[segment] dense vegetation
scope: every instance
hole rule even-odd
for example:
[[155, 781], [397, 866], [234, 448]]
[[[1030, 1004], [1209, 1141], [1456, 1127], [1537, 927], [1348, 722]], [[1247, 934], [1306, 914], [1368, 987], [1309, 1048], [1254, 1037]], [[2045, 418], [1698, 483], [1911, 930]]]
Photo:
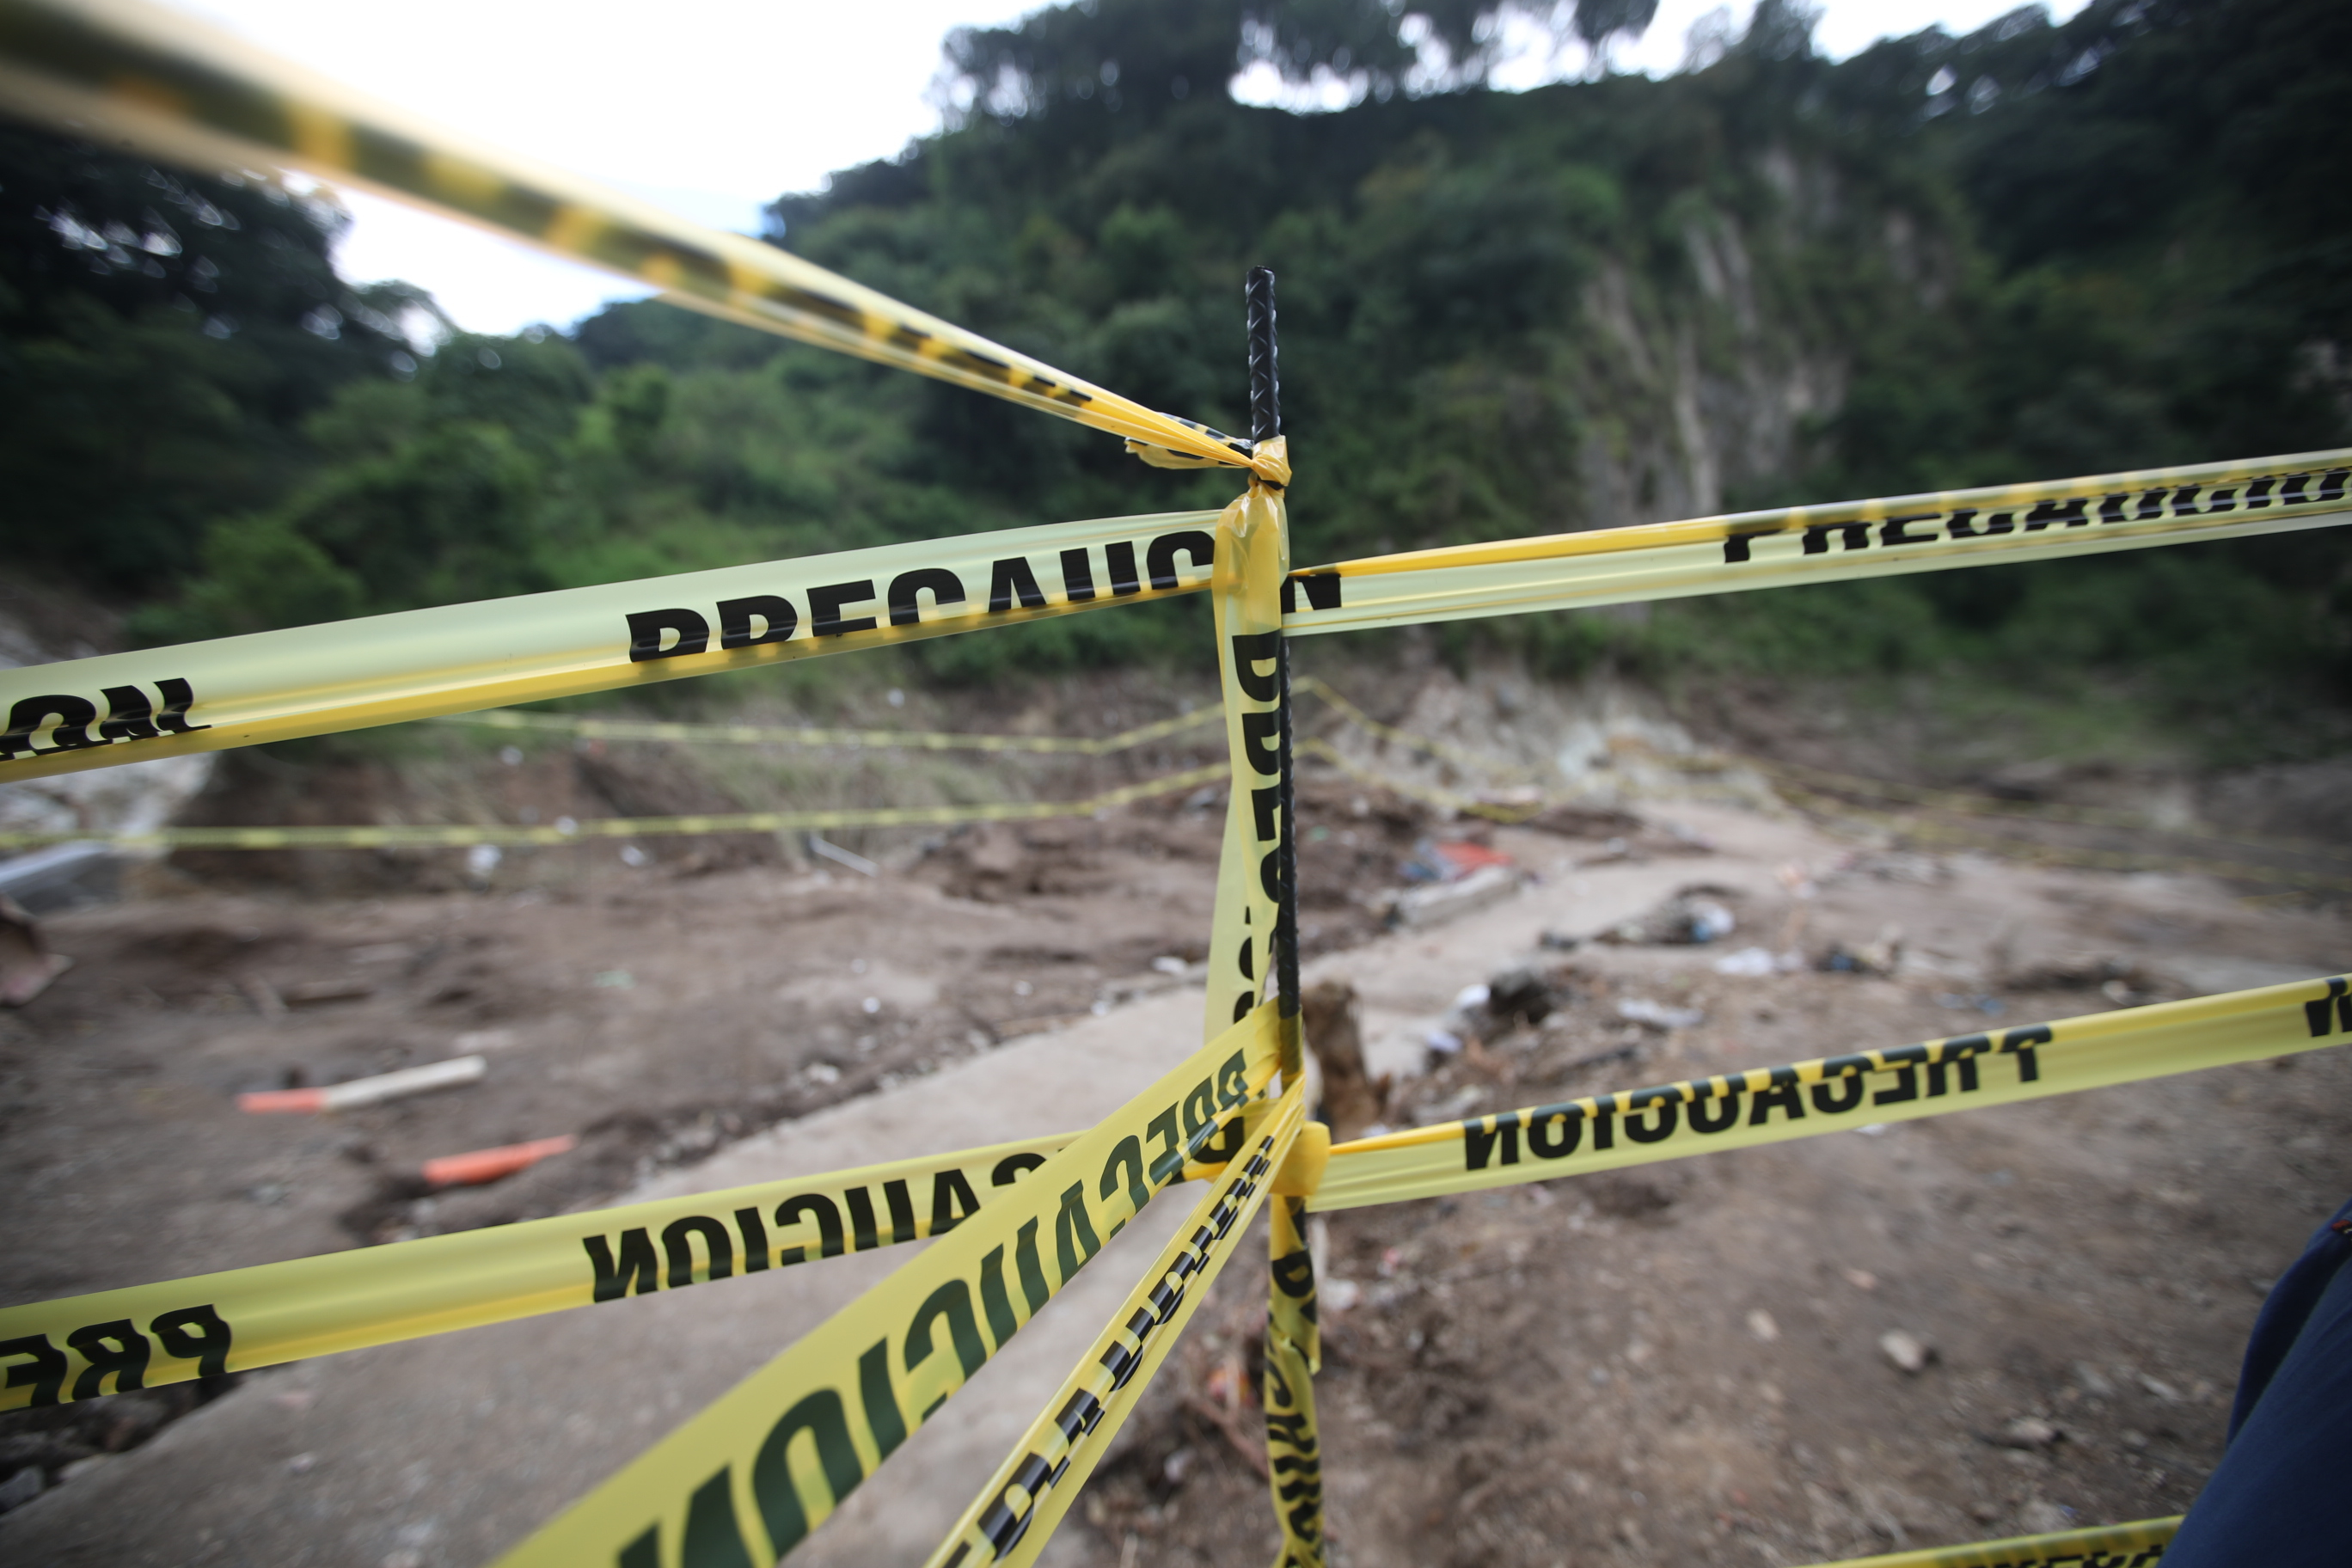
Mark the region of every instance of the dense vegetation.
[[[2097, 0], [2063, 26], [2031, 7], [1960, 39], [1928, 31], [1832, 65], [1815, 55], [1802, 9], [1774, 0], [1710, 63], [1664, 80], [1612, 77], [1513, 95], [1480, 88], [1483, 3], [1420, 5], [1410, 37], [1378, 0], [1101, 0], [949, 40], [972, 107], [949, 132], [771, 208], [774, 242], [1158, 405], [1234, 428], [1244, 416], [1239, 279], [1256, 261], [1281, 272], [1285, 418], [1302, 476], [1293, 503], [1302, 559], [1771, 504], [2306, 449], [2352, 441], [2352, 224], [2332, 189], [2352, 153], [2352, 11], [2331, 0]], [[404, 298], [358, 299], [324, 267], [325, 218], [268, 192], [168, 175], [15, 132], [0, 142], [0, 442], [18, 556], [135, 602], [147, 636], [178, 637], [1055, 518], [1221, 503], [1232, 480], [1143, 469], [1105, 437], [655, 304], [612, 308], [569, 333], [450, 341], [418, 368], [386, 333]], [[2137, 668], [2190, 706], [2340, 688], [2351, 674], [2352, 579], [2333, 533], [2041, 567], [1987, 570], [1671, 607], [1646, 620], [1562, 616], [1485, 628], [1548, 664], [1851, 671], [1943, 666], [2041, 682], [2051, 669]], [[940, 675], [1191, 646], [1191, 620], [1138, 611], [925, 647]], [[1365, 85], [1357, 108], [1308, 117], [1234, 104], [1220, 85], [1252, 53], [1301, 80], [1321, 68]], [[1584, 0], [1587, 37], [1646, 22], [1641, 0]], [[169, 216], [180, 248], [137, 247]]]

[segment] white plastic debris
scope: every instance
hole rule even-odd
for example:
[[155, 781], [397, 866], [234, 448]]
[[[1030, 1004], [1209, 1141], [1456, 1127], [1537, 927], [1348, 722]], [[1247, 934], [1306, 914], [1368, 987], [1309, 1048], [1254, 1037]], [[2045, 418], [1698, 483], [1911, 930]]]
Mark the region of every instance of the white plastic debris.
[[1892, 1364], [1906, 1374], [1916, 1375], [1924, 1370], [1932, 1353], [1928, 1346], [1914, 1335], [1900, 1330], [1892, 1330], [1882, 1335], [1878, 1341], [1879, 1348]]
[[1664, 1029], [1693, 1027], [1704, 1022], [1705, 1014], [1697, 1009], [1672, 1007], [1645, 998], [1632, 998], [1620, 1001], [1616, 1008], [1619, 1017]]

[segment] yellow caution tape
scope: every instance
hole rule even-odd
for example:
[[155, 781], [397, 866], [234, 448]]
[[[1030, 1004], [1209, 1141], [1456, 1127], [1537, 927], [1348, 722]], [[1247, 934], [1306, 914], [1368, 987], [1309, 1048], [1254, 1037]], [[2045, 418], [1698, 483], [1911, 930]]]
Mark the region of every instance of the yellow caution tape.
[[2158, 1563], [2182, 1521], [2182, 1515], [2128, 1523], [1961, 1545], [1903, 1552], [1817, 1565], [1812, 1568], [2150, 1568]]
[[445, 717], [437, 722], [569, 735], [588, 739], [686, 743], [750, 744], [1035, 753], [1098, 756], [1129, 750], [1221, 720], [1217, 709], [1204, 708], [1101, 738], [869, 730], [596, 718], [503, 710]]
[[[1280, 658], [1282, 637], [1278, 594], [1287, 567], [1286, 514], [1280, 489], [1253, 480], [1248, 492], [1227, 506], [1217, 521], [1214, 578], [1212, 592], [1231, 770], [1225, 831], [1222, 839], [1207, 967], [1204, 1033], [1212, 1037], [1258, 1003], [1273, 967], [1279, 900], [1279, 846], [1288, 827], [1281, 819], [1279, 739], [1286, 717]], [[1276, 437], [1268, 447], [1280, 450], [1284, 439]]]
[[[1864, 810], [1784, 781], [1780, 790], [1801, 805], [1825, 815], [1857, 819], [1884, 826], [1923, 845], [1974, 850], [2022, 861], [2119, 871], [2169, 871], [2324, 890], [2352, 890], [2352, 879], [2243, 861], [2230, 861], [2144, 851], [2109, 851], [2037, 843], [1972, 831], [1937, 821], [1906, 818]], [[2341, 857], [2351, 851], [2312, 848]]]
[[1311, 1207], [1328, 1211], [1490, 1188], [1809, 1137], [2352, 1043], [2352, 987], [2336, 976], [1704, 1078], [1513, 1110], [1360, 1140], [1335, 1148]]
[[[982, 1211], [819, 1326], [502, 1559], [512, 1565], [622, 1564], [624, 1568], [669, 1568], [710, 1563], [774, 1562], [815, 1527], [1166, 1185], [1184, 1175], [1187, 1160], [1203, 1156], [1275, 1073], [1278, 1033], [1271, 1005], [1257, 1009], [1031, 1173]], [[1213, 1151], [1228, 1163], [1241, 1149], [1238, 1138]]]
[[0, 847], [97, 840], [127, 848], [266, 849], [311, 847], [444, 847], [477, 845], [552, 846], [600, 839], [946, 825], [984, 821], [1030, 821], [1088, 816], [1158, 795], [1223, 781], [1229, 770], [1223, 764], [1213, 764], [1100, 793], [1077, 801], [719, 814], [643, 818], [561, 819], [551, 825], [403, 825], [268, 827], [172, 827], [110, 835], [62, 831], [0, 830]]
[[1076, 1136], [1066, 1134], [362, 1248], [0, 1310], [0, 1360], [7, 1371], [0, 1408], [44, 1405], [263, 1366], [604, 1302], [943, 1235], [997, 1200]]
[[1019, 1568], [1034, 1561], [1237, 1247], [1304, 1122], [1304, 1082], [1294, 1082], [1273, 1109], [1251, 1129], [1247, 1159], [1234, 1158], [1129, 1296], [1039, 1416], [927, 1561], [928, 1568], [979, 1568], [994, 1563]]
[[1321, 1568], [1326, 1560], [1320, 1441], [1313, 1381], [1321, 1365], [1317, 1279], [1305, 1230], [1306, 1209], [1327, 1168], [1330, 1148], [1328, 1128], [1318, 1122], [1305, 1129], [1276, 1181], [1269, 1231], [1269, 1305], [1261, 1392], [1266, 1435], [1268, 1483], [1282, 1540], [1275, 1568]]
[[2058, 557], [2334, 525], [2352, 520], [2352, 449], [1759, 512], [1400, 553], [1295, 573], [1285, 584], [1285, 628], [1298, 635], [1616, 604]]
[[1190, 512], [1055, 524], [407, 612], [0, 671], [0, 783], [179, 752], [222, 749], [871, 647], [1195, 591], [1209, 585], [1216, 513]]
[[440, 211], [655, 285], [672, 301], [809, 342], [990, 394], [1209, 465], [1257, 468], [1280, 483], [1288, 472], [1254, 459], [1248, 445], [1192, 422], [1160, 413], [753, 239], [705, 227], [548, 166], [483, 147], [188, 18], [132, 0], [6, 0], [0, 4], [0, 100], [16, 113], [129, 142], [163, 158], [230, 171], [278, 164], [351, 183]]

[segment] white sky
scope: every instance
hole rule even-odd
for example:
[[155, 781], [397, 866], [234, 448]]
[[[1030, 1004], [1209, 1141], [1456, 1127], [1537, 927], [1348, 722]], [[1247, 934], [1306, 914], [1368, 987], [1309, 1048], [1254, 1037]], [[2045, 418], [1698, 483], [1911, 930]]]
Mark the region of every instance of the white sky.
[[[1037, 7], [1034, 0], [898, 0], [877, 9], [798, 0], [677, 0], [659, 13], [610, 0], [574, 0], [552, 13], [543, 0], [405, 0], [397, 10], [303, 0], [172, 0], [184, 10], [325, 74], [473, 136], [563, 166], [719, 226], [754, 232], [761, 205], [783, 192], [817, 188], [830, 171], [892, 154], [940, 124], [931, 91], [944, 34], [955, 25], [997, 25]], [[648, 289], [387, 201], [345, 193], [356, 220], [338, 256], [344, 274], [360, 281], [398, 277], [428, 289], [463, 328], [509, 333], [533, 321], [565, 326], [611, 299], [640, 297]], [[1967, 32], [2010, 10], [2013, 0], [1830, 0], [1816, 37], [1833, 57], [1937, 24]], [[1638, 44], [1615, 50], [1614, 67], [1665, 74], [1681, 65], [1686, 30], [1719, 0], [1662, 0], [1655, 21]], [[1588, 62], [1580, 45], [1555, 51], [1548, 36], [1527, 29], [1510, 34], [1496, 85], [1517, 88], [1583, 73]], [[1290, 99], [1272, 82], [1244, 79], [1237, 89], [1253, 102]], [[1742, 27], [1754, 0], [1732, 0], [1732, 24]], [[2069, 16], [2084, 0], [2052, 0], [2055, 14]]]

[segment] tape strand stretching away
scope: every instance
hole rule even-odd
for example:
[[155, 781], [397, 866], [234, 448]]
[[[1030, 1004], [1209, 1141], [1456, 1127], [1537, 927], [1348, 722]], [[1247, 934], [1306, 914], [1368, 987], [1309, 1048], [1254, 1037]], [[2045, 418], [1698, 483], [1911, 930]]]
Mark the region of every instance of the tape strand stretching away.
[[586, 1563], [674, 1568], [683, 1563], [777, 1562], [947, 1401], [1163, 1187], [1183, 1177], [1188, 1160], [1229, 1160], [1241, 1150], [1241, 1109], [1258, 1097], [1275, 1071], [1276, 1031], [1269, 1005], [1253, 1012], [1029, 1173], [987, 1207], [841, 1310], [516, 1548], [504, 1563], [563, 1568]]
[[1196, 423], [1157, 412], [753, 239], [709, 228], [533, 161], [483, 147], [194, 21], [134, 0], [0, 0], [0, 99], [16, 113], [140, 147], [174, 162], [227, 171], [278, 165], [365, 186], [658, 286], [671, 300], [795, 339], [990, 394], [1202, 463], [1248, 468], [1247, 446]]
[[433, 608], [0, 671], [0, 782], [194, 751], [223, 749], [735, 669], [1082, 612], [1206, 589], [1213, 571], [1215, 513], [1202, 511], [1066, 522]]
[[1960, 1545], [1903, 1552], [1830, 1563], [1814, 1564], [1811, 1568], [2155, 1568], [2182, 1521], [2182, 1515], [2121, 1524]]
[[1088, 816], [1154, 796], [1223, 781], [1228, 773], [1223, 764], [1212, 764], [1072, 801], [749, 813], [650, 818], [613, 818], [547, 825], [417, 825], [270, 827], [173, 827], [112, 835], [68, 832], [0, 830], [0, 847], [100, 840], [127, 848], [268, 849], [306, 847], [446, 847], [477, 845], [549, 846], [621, 838], [942, 825], [985, 821], [1030, 821]]
[[0, 1408], [51, 1405], [120, 1391], [104, 1385], [105, 1371], [74, 1349], [87, 1325], [111, 1324], [152, 1342], [142, 1379], [149, 1387], [650, 1294], [947, 1234], [999, 1199], [1077, 1135], [1060, 1135], [351, 1250], [0, 1310], [0, 1360], [29, 1369], [31, 1382], [13, 1377], [0, 1393]]
[[1311, 1207], [1327, 1211], [1485, 1189], [1837, 1132], [1863, 1125], [1916, 1119], [2352, 1043], [2352, 987], [2341, 975], [1705, 1078], [1503, 1112], [1365, 1139], [1335, 1148]]
[[1097, 756], [1117, 753], [1222, 720], [1218, 709], [1205, 708], [1099, 738], [842, 729], [740, 723], [684, 722], [590, 717], [504, 710], [444, 717], [436, 722], [619, 741], [709, 744], [747, 744], [1033, 753]]
[[2274, 458], [1767, 511], [1406, 552], [1295, 572], [1283, 587], [1285, 630], [1298, 635], [1638, 602], [2254, 535], [2352, 522], [2352, 448]]
[[927, 1561], [927, 1568], [979, 1568], [992, 1563], [1019, 1568], [1034, 1562], [1241, 1241], [1304, 1122], [1303, 1083], [1294, 1083], [1264, 1116], [1251, 1118], [1244, 1155], [1233, 1160], [1131, 1292], [1038, 1417]]

